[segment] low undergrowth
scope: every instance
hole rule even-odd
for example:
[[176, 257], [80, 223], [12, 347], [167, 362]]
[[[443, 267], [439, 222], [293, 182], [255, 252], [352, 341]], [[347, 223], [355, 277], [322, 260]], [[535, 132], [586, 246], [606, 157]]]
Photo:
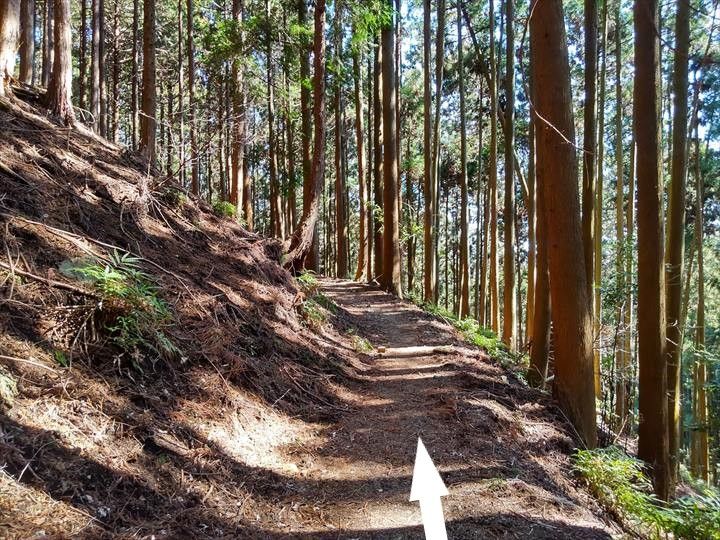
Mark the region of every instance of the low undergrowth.
[[300, 313], [308, 326], [317, 329], [327, 322], [329, 315], [337, 312], [337, 307], [334, 302], [320, 291], [320, 284], [316, 276], [313, 272], [302, 272], [296, 279], [301, 290], [304, 294], [305, 298], [300, 306]]
[[644, 465], [641, 461], [626, 454], [622, 449], [615, 447], [594, 450], [580, 450], [575, 457], [575, 468], [587, 483], [590, 489], [607, 508], [618, 516], [628, 528], [641, 535], [653, 538], [661, 538], [671, 534], [676, 538], [691, 540], [720, 540], [720, 494], [715, 490], [708, 488], [698, 495], [679, 498], [666, 505], [653, 496], [651, 483], [643, 471]]
[[154, 363], [158, 359], [170, 360], [181, 356], [181, 352], [163, 330], [172, 321], [172, 314], [167, 304], [158, 296], [158, 288], [152, 281], [139, 267], [140, 260], [127, 254], [113, 252], [107, 261], [89, 257], [82, 257], [64, 261], [60, 266], [60, 271], [66, 276], [89, 284], [99, 296], [99, 300], [92, 315], [107, 334], [111, 342], [129, 356], [133, 365], [139, 369], [142, 358], [147, 357]]

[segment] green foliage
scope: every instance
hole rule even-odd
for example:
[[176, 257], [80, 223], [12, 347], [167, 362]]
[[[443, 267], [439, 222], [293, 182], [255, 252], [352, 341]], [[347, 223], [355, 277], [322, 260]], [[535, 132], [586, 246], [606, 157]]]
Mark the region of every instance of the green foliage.
[[161, 200], [165, 203], [172, 208], [180, 208], [184, 206], [187, 202], [187, 195], [181, 190], [177, 188], [173, 187], [166, 187], [162, 192], [160, 196]]
[[234, 218], [237, 214], [237, 210], [236, 206], [231, 203], [227, 201], [218, 201], [213, 202], [213, 210], [216, 215], [221, 217]]
[[360, 353], [371, 353], [374, 349], [370, 341], [363, 337], [356, 334], [356, 329], [352, 328], [346, 333], [350, 336], [352, 341], [354, 350]]
[[315, 273], [311, 271], [304, 271], [296, 278], [301, 289], [307, 296], [311, 296], [315, 294], [319, 288], [319, 282], [317, 278]]
[[301, 308], [301, 314], [310, 327], [318, 328], [327, 321], [327, 314], [320, 304], [312, 298], [309, 298], [302, 303]]
[[644, 463], [628, 455], [619, 447], [609, 447], [601, 449], [577, 451], [574, 467], [587, 482], [591, 490], [605, 506], [617, 513], [626, 524], [640, 533], [658, 538], [663, 534], [672, 533], [675, 538], [693, 540], [720, 540], [720, 497], [717, 492], [708, 490], [704, 494], [679, 498], [666, 507], [651, 492], [652, 486], [643, 471]]
[[53, 351], [53, 357], [57, 364], [63, 367], [70, 367], [71, 363], [64, 351], [57, 349]]
[[0, 367], [0, 409], [2, 406], [11, 407], [14, 403], [14, 399], [18, 393], [17, 383], [13, 376]]
[[167, 360], [181, 356], [180, 351], [161, 329], [171, 320], [171, 313], [167, 305], [158, 295], [158, 289], [151, 281], [149, 276], [141, 271], [139, 267], [140, 260], [126, 253], [121, 255], [113, 251], [107, 264], [93, 258], [84, 257], [66, 261], [61, 264], [60, 271], [66, 276], [83, 281], [92, 285], [102, 298], [98, 305], [98, 314], [110, 336], [111, 342], [130, 355], [135, 366], [139, 368], [140, 351], [151, 352], [157, 357]]

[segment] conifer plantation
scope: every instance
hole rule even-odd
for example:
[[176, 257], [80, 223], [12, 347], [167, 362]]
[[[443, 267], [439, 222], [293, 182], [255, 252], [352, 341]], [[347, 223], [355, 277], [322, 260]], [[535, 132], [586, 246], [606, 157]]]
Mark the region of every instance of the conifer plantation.
[[[0, 0], [0, 538], [419, 538], [439, 526], [451, 538], [720, 538], [720, 4], [713, 0]], [[416, 486], [426, 451], [448, 490]], [[440, 498], [439, 514], [427, 510]]]

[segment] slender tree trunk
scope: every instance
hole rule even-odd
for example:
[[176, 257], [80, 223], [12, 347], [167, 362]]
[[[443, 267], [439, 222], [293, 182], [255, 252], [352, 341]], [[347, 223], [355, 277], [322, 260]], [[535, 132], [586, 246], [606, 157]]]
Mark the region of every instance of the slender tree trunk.
[[681, 325], [683, 264], [685, 223], [685, 187], [687, 172], [688, 79], [688, 62], [690, 25], [689, 20], [689, 3], [684, 0], [678, 0], [675, 27], [675, 41], [673, 82], [674, 110], [672, 134], [672, 165], [670, 191], [668, 204], [667, 245], [665, 272], [667, 302], [666, 307], [667, 330], [668, 394], [668, 422], [671, 485], [670, 493], [674, 493], [674, 485], [677, 481], [678, 473], [681, 426], [681, 358], [683, 334]]
[[490, 256], [489, 267], [490, 317], [490, 327], [495, 334], [499, 334], [499, 296], [498, 273], [498, 260], [497, 245], [498, 241], [497, 180], [497, 87], [497, 73], [494, 30], [495, 26], [494, 0], [489, 0], [489, 25], [491, 30], [489, 34], [490, 62], [490, 86], [488, 90], [490, 101], [490, 138], [489, 161], [489, 209], [490, 235], [488, 240]]
[[304, 213], [301, 221], [290, 239], [288, 253], [285, 259], [285, 266], [298, 271], [303, 268], [306, 257], [312, 246], [316, 222], [319, 215], [321, 190], [323, 185], [325, 156], [325, 17], [326, 7], [325, 0], [316, 0], [314, 19], [315, 30], [314, 39], [314, 101], [313, 105], [314, 127], [314, 144], [312, 170], [312, 184], [309, 192], [311, 196], [307, 207], [308, 211]]
[[102, 37], [100, 30], [102, 13], [100, 7], [101, 0], [92, 0], [92, 27], [91, 50], [91, 76], [90, 99], [90, 111], [92, 115], [93, 123], [93, 130], [99, 134], [100, 120], [100, 81], [102, 77], [100, 55], [100, 44]]
[[[110, 137], [113, 142], [117, 142], [119, 134], [119, 104], [120, 72], [121, 68], [120, 57], [120, 4], [119, 0], [115, 0], [113, 7], [112, 47], [112, 76], [111, 99], [112, 103], [111, 112], [111, 119], [112, 127], [110, 131]], [[172, 95], [172, 88], [168, 85], [168, 95]], [[168, 140], [170, 140], [170, 126], [168, 126]], [[168, 117], [171, 117], [172, 112], [168, 109]], [[172, 175], [169, 170], [168, 176]]]
[[697, 254], [698, 274], [698, 294], [695, 346], [695, 360], [693, 373], [694, 405], [694, 422], [696, 426], [694, 433], [692, 449], [692, 460], [695, 476], [707, 482], [709, 477], [708, 426], [706, 385], [707, 381], [707, 366], [705, 342], [705, 284], [703, 242], [704, 233], [703, 229], [704, 223], [703, 209], [704, 205], [704, 191], [703, 178], [700, 172], [700, 146], [696, 123], [695, 138], [695, 164], [696, 196], [695, 237]]
[[[527, 304], [526, 308], [525, 343], [531, 343], [533, 334], [533, 320], [535, 313], [535, 294], [537, 249], [537, 221], [535, 149], [535, 123], [534, 116], [531, 112], [528, 124], [528, 173], [527, 177], [528, 193], [527, 201], [528, 223], [528, 259], [527, 282]], [[532, 89], [532, 75], [530, 75], [530, 86]]]
[[368, 55], [367, 76], [368, 91], [367, 124], [367, 185], [367, 246], [367, 282], [371, 283], [373, 279], [374, 261], [373, 254], [374, 250], [375, 222], [374, 224], [373, 180], [375, 167], [374, 158], [375, 143], [374, 130], [374, 113], [375, 109], [374, 94], [374, 59], [375, 55], [374, 52]]
[[0, 6], [0, 97], [9, 93], [9, 83], [14, 74], [18, 40], [20, 35], [20, 0], [4, 0]]
[[504, 122], [505, 126], [505, 176], [503, 217], [504, 233], [503, 275], [504, 289], [503, 293], [504, 301], [502, 340], [510, 350], [515, 350], [515, 323], [516, 317], [515, 294], [515, 219], [514, 215], [515, 207], [514, 162], [514, 102], [515, 98], [514, 87], [514, 6], [514, 0], [505, 0], [506, 14], [506, 47], [505, 92], [506, 101]]
[[593, 448], [597, 441], [592, 359], [592, 321], [586, 283], [587, 279], [583, 259], [576, 256], [582, 243], [582, 233], [577, 182], [577, 163], [574, 144], [575, 137], [571, 98], [570, 75], [562, 2], [558, 0], [536, 0], [530, 24], [531, 49], [541, 56], [533, 65], [533, 79], [537, 128], [536, 132], [538, 188], [543, 198], [541, 214], [547, 227], [545, 237], [548, 260], [554, 334], [555, 368], [554, 394], [586, 446]]
[[[138, 47], [139, 33], [139, 0], [133, 0], [132, 39], [131, 80], [131, 114], [132, 134], [131, 147], [136, 150], [138, 143], [139, 121], [138, 113], [139, 89], [138, 75], [139, 57]], [[91, 111], [94, 116], [94, 100], [91, 96]], [[95, 74], [93, 67], [92, 81], [91, 86], [95, 86]], [[180, 3], [182, 0], [178, 0], [178, 18], [181, 14]], [[179, 107], [180, 111], [184, 110], [181, 96]], [[94, 30], [93, 33], [93, 51], [95, 50], [94, 39]], [[93, 0], [93, 5], [98, 1], [99, 0]], [[180, 93], [182, 97], [182, 89]]]
[[368, 228], [368, 197], [366, 181], [363, 111], [363, 91], [362, 86], [361, 53], [359, 48], [353, 51], [353, 62], [355, 105], [355, 123], [357, 158], [359, 194], [359, 228], [358, 251], [358, 263], [355, 275], [355, 280], [361, 280], [370, 273], [369, 263]]
[[83, 109], [82, 115], [85, 114], [87, 94], [87, 35], [88, 31], [87, 20], [87, 0], [81, 0], [80, 5], [79, 53], [78, 64], [79, 71], [78, 76], [78, 104], [80, 109]]
[[[442, 89], [444, 69], [446, 4], [445, 0], [437, 0], [437, 17], [435, 67], [435, 115], [433, 123], [432, 179], [434, 194], [433, 199], [437, 202], [440, 189], [440, 127], [442, 96]], [[439, 245], [437, 237], [434, 242], [435, 271], [436, 285], [434, 293], [436, 303], [439, 298]], [[436, 212], [435, 221], [435, 228], [439, 229], [440, 213]]]
[[20, 29], [20, 50], [19, 81], [30, 86], [33, 80], [35, 40], [35, 0], [21, 0]]
[[478, 79], [478, 115], [477, 119], [478, 129], [478, 155], [476, 201], [477, 214], [476, 223], [476, 253], [475, 276], [475, 317], [481, 326], [485, 325], [484, 317], [485, 295], [486, 267], [485, 246], [485, 237], [487, 232], [486, 221], [486, 213], [483, 202], [486, 197], [483, 191], [483, 135], [482, 115], [483, 93], [483, 87], [482, 80]]
[[[615, 84], [616, 88], [615, 97], [616, 104], [615, 127], [616, 192], [615, 196], [617, 253], [616, 254], [616, 283], [617, 291], [622, 294], [626, 287], [625, 278], [625, 221], [623, 208], [624, 204], [623, 132], [622, 125], [623, 113], [621, 72], [622, 64], [622, 31], [620, 24], [621, 1], [617, 0], [616, 5], [614, 25], [615, 47]], [[619, 409], [617, 404], [621, 398], [625, 399], [622, 376], [627, 370], [629, 356], [623, 345], [623, 337], [630, 329], [623, 327], [625, 312], [628, 308], [621, 295], [617, 301], [616, 323], [620, 329], [617, 334], [615, 361], [615, 383], [616, 413]], [[624, 429], [624, 419], [616, 414], [614, 426], [617, 432]]]
[[188, 120], [190, 140], [191, 164], [191, 190], [196, 196], [200, 194], [199, 175], [199, 159], [196, 132], [195, 93], [195, 56], [193, 35], [194, 19], [194, 13], [193, 0], [187, 0], [187, 47], [188, 79], [187, 83], [188, 89]]
[[602, 57], [600, 71], [600, 90], [598, 94], [598, 144], [596, 184], [596, 199], [594, 209], [593, 230], [593, 333], [596, 344], [594, 351], [594, 377], [596, 398], [600, 399], [602, 390], [601, 377], [601, 366], [602, 338], [601, 334], [602, 320], [601, 282], [602, 272], [602, 218], [604, 190], [605, 120], [605, 101], [607, 54], [607, 6], [608, 0], [604, 0], [602, 14], [601, 45]]
[[382, 65], [383, 60], [378, 43], [375, 53], [374, 72], [373, 95], [374, 110], [373, 115], [374, 150], [373, 159], [374, 163], [373, 176], [374, 203], [375, 207], [373, 214], [374, 228], [374, 264], [373, 275], [375, 279], [380, 280], [382, 276], [384, 267], [383, 260], [383, 222], [382, 218], [383, 198], [383, 112], [383, 94]]
[[667, 376], [663, 258], [662, 181], [660, 177], [659, 102], [659, 68], [658, 63], [659, 45], [656, 30], [658, 26], [657, 0], [635, 0], [634, 9], [635, 37], [635, 75], [633, 113], [634, 129], [637, 145], [638, 217], [638, 244], [643, 247], [638, 252], [638, 330], [639, 352], [639, 425], [638, 455], [652, 470], [654, 489], [659, 498], [667, 500], [669, 492], [669, 461], [667, 419]]
[[[283, 218], [281, 207], [281, 191], [278, 173], [278, 163], [276, 150], [275, 119], [274, 92], [274, 68], [272, 50], [272, 36], [268, 34], [266, 48], [267, 80], [266, 78], [267, 102], [268, 142], [269, 176], [270, 184], [270, 221], [271, 235], [277, 238], [284, 238]], [[265, 5], [268, 26], [270, 19], [270, 2], [266, 0]]]
[[155, 0], [143, 0], [143, 73], [142, 96], [141, 139], [140, 147], [141, 153], [147, 158], [151, 168], [154, 167], [156, 154], [156, 108], [157, 104], [156, 87], [156, 65], [155, 42]]
[[596, 101], [598, 18], [598, 0], [584, 0], [584, 46], [585, 69], [584, 74], [584, 104], [583, 165], [582, 222], [583, 240], [583, 247], [587, 277], [587, 295], [591, 302], [593, 298], [593, 256], [594, 252], [593, 233], [593, 225], [595, 190], [596, 157], [597, 145], [596, 116]]
[[[244, 71], [241, 55], [234, 55], [232, 62], [232, 114], [231, 171], [230, 202], [235, 205], [239, 216], [246, 220], [245, 203], [243, 196], [243, 187], [244, 183], [243, 172], [243, 163], [244, 159], [246, 122], [244, 105], [245, 100]], [[240, 48], [244, 47], [244, 36], [242, 27], [244, 14], [244, 0], [233, 0], [232, 15], [239, 32]]]
[[431, 108], [432, 104], [431, 79], [431, 0], [423, 0], [423, 147], [424, 174], [423, 181], [423, 196], [425, 205], [423, 219], [424, 228], [423, 269], [424, 274], [423, 285], [423, 298], [425, 303], [432, 303], [434, 299], [435, 272], [434, 227], [435, 198], [432, 169], [432, 125]]
[[54, 0], [54, 42], [55, 48], [52, 74], [48, 88], [47, 97], [48, 107], [52, 114], [60, 118], [62, 122], [69, 126], [75, 123], [75, 117], [72, 102], [72, 55], [70, 0]]
[[[43, 36], [42, 77], [41, 75], [42, 86], [48, 87], [53, 68], [54, 48], [54, 0], [45, 0], [45, 12]], [[16, 0], [10, 0], [9, 5], [13, 4]]]
[[[381, 285], [387, 291], [398, 296], [402, 296], [401, 280], [401, 259], [399, 235], [399, 214], [398, 210], [399, 184], [399, 168], [397, 152], [397, 123], [396, 110], [397, 104], [395, 86], [395, 36], [392, 24], [388, 24], [383, 27], [381, 32], [382, 54], [383, 112], [383, 269]], [[392, 6], [392, 0], [388, 0], [388, 6]]]
[[461, 319], [468, 317], [470, 313], [469, 296], [469, 270], [468, 235], [468, 197], [467, 174], [467, 145], [465, 91], [463, 63], [462, 15], [460, 1], [456, 2], [458, 71], [460, 109], [460, 130], [461, 146], [460, 155], [461, 159], [460, 168], [460, 189], [461, 193], [460, 216], [460, 270], [459, 274], [460, 280], [459, 288], [460, 292], [460, 305], [459, 314]]
[[[346, 221], [345, 196], [345, 181], [343, 173], [342, 158], [343, 124], [342, 120], [343, 112], [342, 85], [341, 74], [337, 73], [335, 77], [334, 99], [335, 119], [335, 150], [334, 154], [335, 176], [335, 203], [337, 264], [337, 276], [343, 279], [348, 278], [348, 234]], [[334, 29], [334, 56], [336, 65], [342, 65], [342, 5], [339, 0], [335, 0]]]

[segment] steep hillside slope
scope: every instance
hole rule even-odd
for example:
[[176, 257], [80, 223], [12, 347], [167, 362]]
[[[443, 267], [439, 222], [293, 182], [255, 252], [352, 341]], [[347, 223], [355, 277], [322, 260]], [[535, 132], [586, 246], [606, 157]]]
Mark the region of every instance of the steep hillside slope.
[[466, 347], [451, 326], [373, 289], [334, 281], [302, 287], [279, 266], [279, 243], [247, 232], [230, 219], [217, 217], [206, 204], [186, 195], [168, 179], [149, 176], [142, 160], [109, 143], [54, 124], [31, 106], [0, 101], [0, 342], [0, 538], [43, 536], [90, 538], [417, 538], [421, 533], [417, 504], [407, 502], [417, 435], [425, 438], [449, 486], [448, 517], [453, 538], [529, 537], [609, 538], [613, 529], [569, 472], [573, 437], [547, 396], [515, 383], [477, 349]]

